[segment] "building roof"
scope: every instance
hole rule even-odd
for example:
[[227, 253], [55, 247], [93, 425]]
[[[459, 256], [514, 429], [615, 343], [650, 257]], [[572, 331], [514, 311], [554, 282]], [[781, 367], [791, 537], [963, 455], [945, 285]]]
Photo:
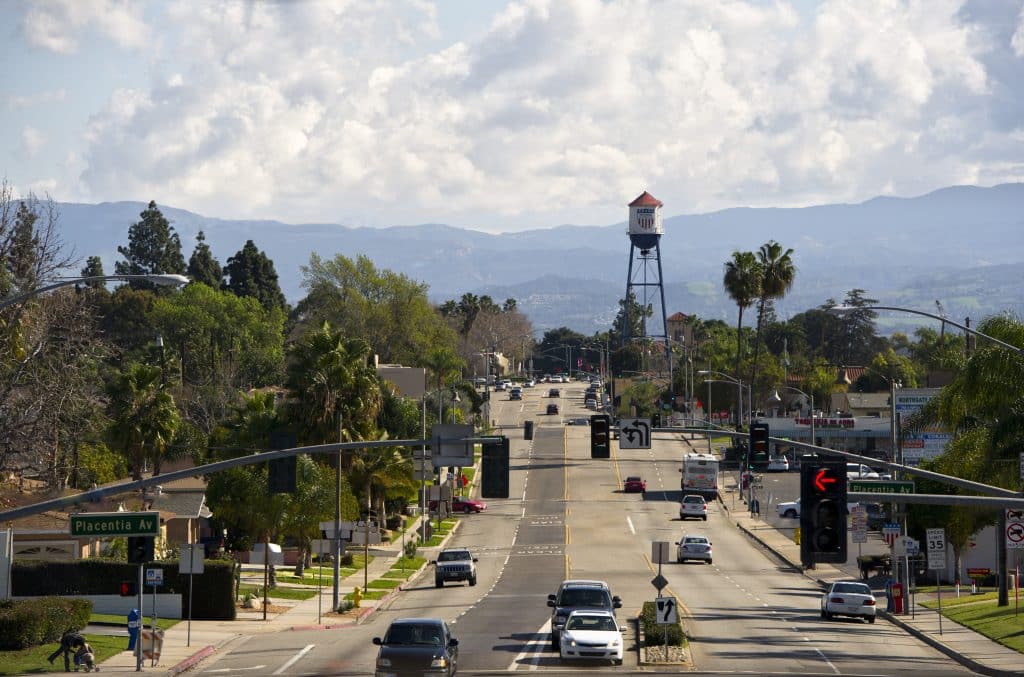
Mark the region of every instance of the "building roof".
[[649, 206], [662, 207], [663, 203], [646, 191], [645, 191], [627, 206], [629, 207], [638, 206]]
[[180, 518], [193, 518], [208, 517], [212, 514], [206, 506], [204, 493], [195, 491], [163, 491], [158, 495], [154, 497], [151, 509], [176, 516]]
[[669, 321], [685, 321], [688, 316], [681, 312], [676, 312], [666, 318], [668, 322]]

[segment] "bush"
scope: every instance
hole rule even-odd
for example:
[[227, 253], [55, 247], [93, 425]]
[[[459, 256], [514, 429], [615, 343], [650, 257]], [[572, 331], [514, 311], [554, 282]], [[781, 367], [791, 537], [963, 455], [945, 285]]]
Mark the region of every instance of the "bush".
[[417, 551], [418, 545], [415, 540], [407, 540], [404, 546], [404, 555], [406, 559], [411, 559], [415, 557]]
[[402, 525], [402, 517], [399, 515], [395, 515], [386, 518], [385, 523], [385, 529], [393, 531], [400, 529]]
[[640, 617], [640, 621], [644, 637], [644, 646], [660, 646], [665, 644], [667, 635], [669, 645], [680, 646], [684, 645], [684, 636], [681, 624], [677, 623], [670, 625], [659, 625], [656, 620], [656, 606], [654, 602], [647, 601], [643, 603], [643, 608]]
[[[74, 561], [41, 561], [35, 560], [15, 561], [12, 566], [12, 595], [22, 597], [35, 597], [118, 594], [120, 581], [137, 581], [139, 567], [122, 561], [94, 558]], [[233, 620], [236, 616], [234, 601], [234, 562], [221, 560], [205, 560], [204, 575], [193, 576], [193, 592], [192, 617], [196, 619], [217, 620]], [[161, 568], [164, 572], [164, 585], [156, 587], [158, 593], [182, 593], [183, 618], [188, 610], [189, 575], [178, 573], [178, 563], [174, 561], [148, 563], [146, 568]], [[147, 585], [146, 593], [154, 591]]]
[[346, 554], [341, 555], [339, 561], [340, 566], [348, 567], [352, 567], [354, 562], [353, 554], [349, 553], [344, 553]]
[[86, 600], [57, 597], [44, 597], [38, 599], [14, 601], [10, 600], [0, 601], [0, 649], [9, 650], [18, 650], [42, 644], [58, 642], [63, 634], [70, 630], [80, 630], [86, 626], [92, 611], [92, 603]]

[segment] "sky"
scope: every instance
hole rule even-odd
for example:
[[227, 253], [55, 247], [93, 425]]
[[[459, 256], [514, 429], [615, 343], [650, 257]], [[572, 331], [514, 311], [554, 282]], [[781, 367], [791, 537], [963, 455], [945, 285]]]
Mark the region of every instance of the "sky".
[[566, 225], [606, 225], [627, 219], [627, 204], [645, 189], [663, 201], [665, 217], [746, 206], [788, 207], [867, 200], [878, 195], [913, 196], [951, 185], [990, 185], [1024, 180], [1024, 0], [745, 0], [331, 0], [258, 1], [2, 0], [0, 22], [8, 31], [0, 51], [6, 83], [0, 94], [0, 176], [21, 197], [29, 193], [63, 202], [152, 201], [211, 217], [379, 227], [434, 222], [495, 233]]

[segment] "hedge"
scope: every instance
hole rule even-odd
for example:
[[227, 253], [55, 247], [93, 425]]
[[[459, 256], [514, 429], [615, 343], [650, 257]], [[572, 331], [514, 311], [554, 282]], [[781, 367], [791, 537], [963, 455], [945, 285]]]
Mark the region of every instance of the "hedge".
[[0, 650], [19, 650], [43, 644], [58, 642], [63, 634], [70, 630], [80, 630], [86, 626], [92, 611], [92, 603], [87, 600], [56, 597], [44, 597], [39, 599], [25, 600], [0, 600]]
[[660, 646], [665, 645], [667, 636], [669, 645], [680, 646], [684, 645], [684, 636], [682, 626], [679, 622], [669, 625], [661, 625], [657, 623], [655, 602], [648, 601], [643, 603], [640, 620], [644, 638], [644, 646]]
[[[32, 597], [119, 594], [120, 581], [138, 581], [138, 566], [118, 560], [93, 558], [74, 561], [59, 561], [15, 560], [12, 566], [12, 595], [18, 597]], [[206, 560], [204, 564], [204, 573], [193, 575], [193, 593], [192, 618], [199, 620], [234, 620], [236, 616], [234, 600], [234, 562], [227, 560]], [[156, 593], [177, 593], [182, 595], [182, 617], [186, 617], [188, 609], [189, 574], [178, 574], [178, 561], [161, 561], [143, 565], [148, 569], [163, 569], [164, 584], [156, 588]], [[145, 586], [145, 593], [153, 593], [153, 587]]]

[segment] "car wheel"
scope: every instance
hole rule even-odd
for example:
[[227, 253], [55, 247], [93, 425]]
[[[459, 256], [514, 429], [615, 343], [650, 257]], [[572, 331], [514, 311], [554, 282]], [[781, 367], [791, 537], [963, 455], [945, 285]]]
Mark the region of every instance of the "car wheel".
[[875, 621], [875, 617], [873, 616], [867, 616], [866, 619], [868, 623], [873, 624]]
[[829, 612], [826, 611], [825, 614], [825, 619], [828, 620], [832, 620], [833, 616], [833, 614]]
[[442, 579], [435, 579], [435, 585], [438, 589], [439, 588], [443, 587], [444, 583]]
[[476, 576], [472, 576], [468, 580], [470, 586], [474, 586], [477, 584], [477, 580]]
[[821, 618], [824, 619], [826, 618], [826, 613], [824, 609], [821, 609], [820, 614]]
[[711, 565], [713, 563], [712, 559], [708, 559], [707, 562], [708, 565]]
[[551, 646], [553, 650], [560, 651], [559, 640], [558, 636], [552, 635], [551, 640]]
[[794, 510], [790, 509], [785, 511], [783, 515], [783, 517], [788, 518], [792, 518], [796, 517], [796, 514]]
[[707, 516], [705, 515], [706, 516], [702, 516], [702, 520], [705, 521], [707, 521]]
[[624, 663], [622, 659], [612, 659], [612, 664], [615, 665], [620, 666]]
[[463, 510], [465, 514], [470, 514], [472, 511], [472, 507], [468, 505], [466, 506], [464, 506]]

